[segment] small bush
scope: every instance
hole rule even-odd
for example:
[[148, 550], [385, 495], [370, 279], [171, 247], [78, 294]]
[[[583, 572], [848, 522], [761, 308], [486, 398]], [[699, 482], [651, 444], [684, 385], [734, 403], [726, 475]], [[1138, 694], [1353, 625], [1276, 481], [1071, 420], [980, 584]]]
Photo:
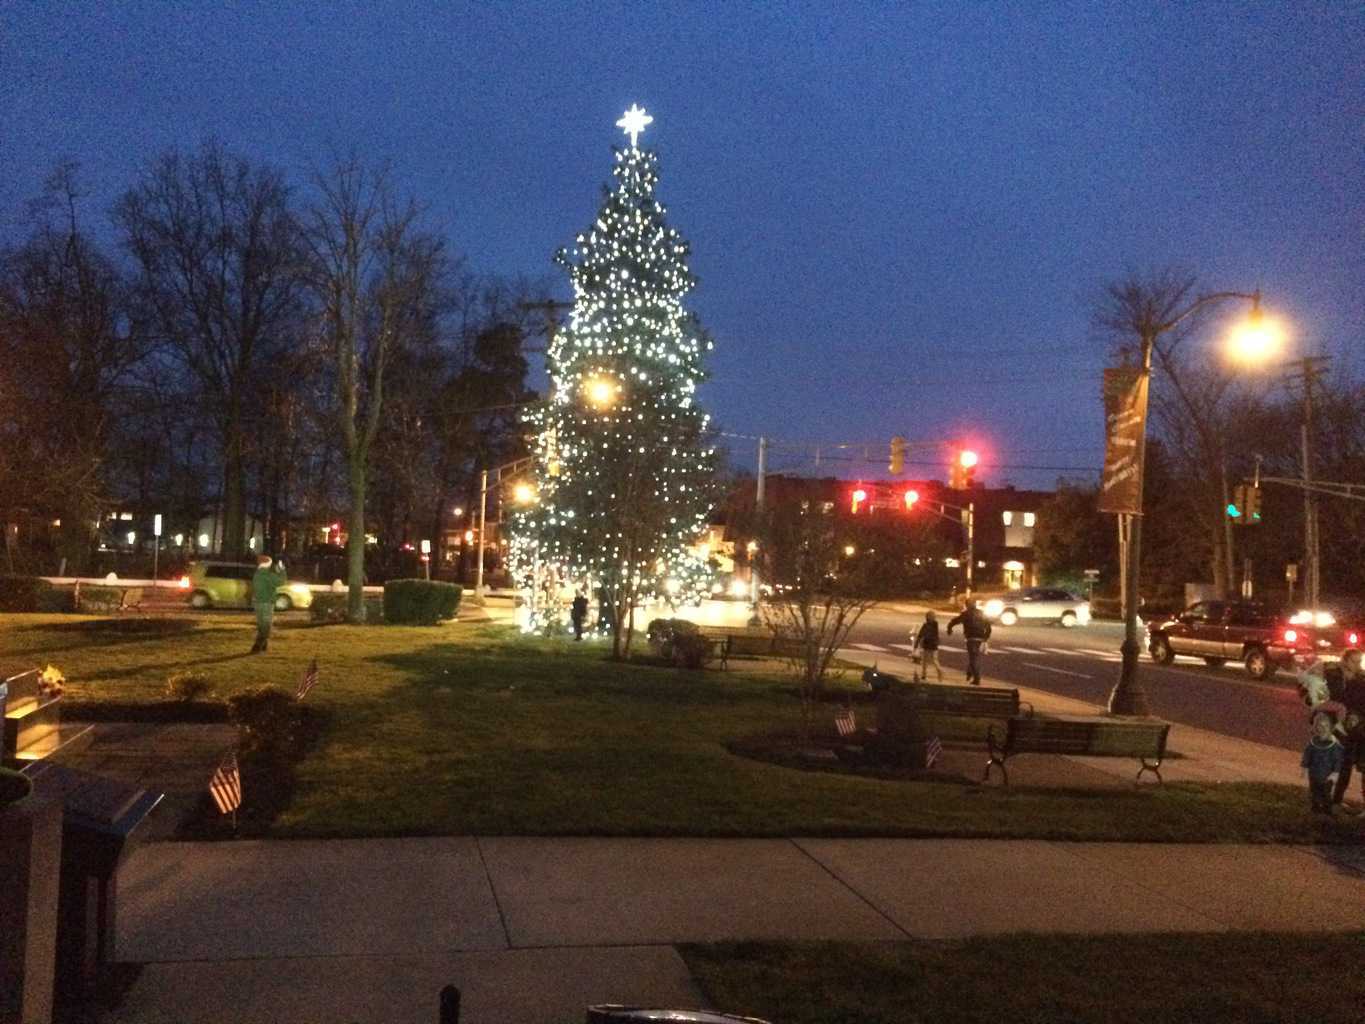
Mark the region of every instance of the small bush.
[[384, 586], [384, 616], [387, 622], [426, 625], [434, 625], [443, 620], [453, 619], [457, 613], [462, 593], [461, 587], [455, 584], [415, 579], [401, 579], [388, 581]]
[[186, 671], [172, 674], [168, 679], [166, 693], [169, 698], [190, 703], [209, 695], [213, 689], [213, 684], [207, 676], [200, 672]]
[[712, 656], [712, 648], [710, 640], [699, 633], [684, 632], [675, 636], [673, 643], [673, 659], [676, 664], [689, 669], [703, 669]]
[[[315, 594], [310, 609], [310, 617], [312, 622], [341, 623], [347, 620], [348, 594], [344, 593], [325, 592]], [[383, 622], [384, 617], [383, 598], [366, 595], [364, 599], [367, 623]]]
[[58, 588], [42, 578], [34, 576], [0, 576], [0, 612], [66, 612], [72, 610], [72, 596], [70, 591]]
[[702, 668], [711, 656], [711, 646], [696, 624], [688, 620], [677, 618], [651, 620], [647, 629], [647, 638], [651, 647], [664, 660], [688, 668]]
[[299, 704], [289, 692], [277, 686], [267, 685], [230, 697], [228, 701], [230, 719], [240, 727], [242, 735], [241, 750], [249, 752], [287, 759], [300, 735], [301, 715]]

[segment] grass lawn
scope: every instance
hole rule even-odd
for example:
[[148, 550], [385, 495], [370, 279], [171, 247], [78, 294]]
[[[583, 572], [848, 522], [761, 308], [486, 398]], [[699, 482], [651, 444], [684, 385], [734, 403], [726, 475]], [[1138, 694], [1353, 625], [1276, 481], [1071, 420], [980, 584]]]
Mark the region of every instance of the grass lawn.
[[738, 757], [725, 750], [725, 741], [799, 721], [789, 683], [773, 663], [732, 662], [731, 671], [699, 673], [605, 662], [602, 646], [522, 637], [507, 628], [473, 624], [419, 627], [285, 624], [264, 656], [248, 656], [253, 630], [246, 615], [212, 614], [180, 619], [105, 620], [29, 615], [0, 616], [0, 670], [53, 662], [66, 673], [72, 699], [156, 700], [171, 672], [193, 668], [209, 675], [218, 697], [268, 682], [292, 689], [311, 658], [318, 657], [322, 679], [307, 700], [325, 714], [321, 738], [299, 765], [294, 800], [269, 828], [277, 836], [360, 836], [414, 834], [561, 834], [735, 836], [832, 835], [1025, 837], [1099, 840], [1306, 841], [1360, 837], [1360, 823], [1327, 824], [1310, 818], [1303, 793], [1291, 786], [1179, 784], [1104, 791], [979, 787], [953, 783], [891, 781], [787, 768]]
[[711, 1003], [718, 1008], [786, 1024], [937, 1024], [1017, 1022], [1108, 1024], [1303, 1022], [1360, 1022], [1365, 1006], [1365, 933], [1297, 935], [1244, 933], [1219, 935], [1066, 936], [1024, 935], [945, 942], [905, 942], [890, 944], [740, 944], [683, 947], [680, 952]]

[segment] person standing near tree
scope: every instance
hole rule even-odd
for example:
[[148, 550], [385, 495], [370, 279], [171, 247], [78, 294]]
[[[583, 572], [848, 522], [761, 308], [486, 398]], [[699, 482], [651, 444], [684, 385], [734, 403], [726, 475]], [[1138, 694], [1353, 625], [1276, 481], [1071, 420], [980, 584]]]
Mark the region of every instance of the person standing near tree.
[[276, 562], [270, 555], [263, 554], [258, 557], [258, 566], [252, 578], [252, 600], [257, 626], [256, 639], [250, 653], [266, 652], [273, 624], [273, 614], [278, 588], [288, 581], [282, 561]]
[[584, 624], [588, 611], [588, 600], [581, 591], [576, 591], [571, 606], [571, 619], [575, 640], [581, 642]]
[[985, 650], [987, 642], [991, 634], [991, 624], [970, 597], [964, 599], [962, 612], [949, 621], [946, 632], [951, 636], [955, 626], [961, 625], [966, 643], [968, 659], [967, 672], [967, 681], [972, 685], [981, 685], [980, 659]]

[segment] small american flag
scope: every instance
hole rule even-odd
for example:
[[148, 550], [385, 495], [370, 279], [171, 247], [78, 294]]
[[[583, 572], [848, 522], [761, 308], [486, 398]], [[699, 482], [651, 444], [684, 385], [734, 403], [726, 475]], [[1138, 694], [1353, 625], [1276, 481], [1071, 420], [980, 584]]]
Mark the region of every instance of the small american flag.
[[942, 754], [942, 745], [939, 737], [932, 737], [926, 742], [925, 759], [925, 769], [931, 768]]
[[214, 773], [209, 784], [209, 791], [221, 814], [235, 813], [242, 801], [242, 787], [235, 750], [229, 753], [220, 764]]
[[835, 726], [840, 736], [845, 738], [854, 735], [857, 731], [857, 724], [852, 708], [844, 708], [835, 718]]
[[296, 701], [302, 701], [313, 686], [317, 683], [319, 672], [316, 658], [314, 658], [302, 678], [299, 685], [296, 695]]

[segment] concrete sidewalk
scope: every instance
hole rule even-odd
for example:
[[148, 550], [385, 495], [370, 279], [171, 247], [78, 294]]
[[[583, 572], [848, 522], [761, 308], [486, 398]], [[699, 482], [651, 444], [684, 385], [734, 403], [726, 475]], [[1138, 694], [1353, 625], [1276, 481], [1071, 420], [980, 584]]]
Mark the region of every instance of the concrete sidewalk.
[[[1178, 755], [1162, 765], [1162, 776], [1168, 781], [1225, 782], [1264, 782], [1300, 786], [1306, 785], [1298, 756], [1295, 752], [1176, 723], [1172, 728], [1168, 742], [1169, 750]], [[1027, 701], [1039, 713], [1090, 715], [1104, 712], [1102, 706], [996, 680], [983, 675], [983, 685], [1019, 689], [1021, 701]], [[908, 658], [845, 648], [840, 650], [840, 658], [867, 666], [876, 665], [883, 671], [909, 679], [915, 667]], [[1126, 758], [1066, 758], [1100, 771], [1132, 780], [1132, 764]], [[951, 678], [944, 681], [960, 684], [961, 679]]]
[[457, 837], [369, 840], [151, 844], [137, 849], [122, 869], [117, 958], [147, 965], [110, 1021], [153, 1022], [340, 1020], [389, 1024], [435, 1021], [438, 989], [451, 982], [463, 989], [466, 1024], [581, 1021], [583, 1007], [594, 1002], [635, 1002], [684, 1008], [703, 1004], [673, 944], [730, 940], [906, 940], [1029, 931], [1112, 932], [1357, 929], [1365, 919], [1365, 850], [1350, 848], [1060, 843], [1029, 841], [807, 839], [758, 840]]

